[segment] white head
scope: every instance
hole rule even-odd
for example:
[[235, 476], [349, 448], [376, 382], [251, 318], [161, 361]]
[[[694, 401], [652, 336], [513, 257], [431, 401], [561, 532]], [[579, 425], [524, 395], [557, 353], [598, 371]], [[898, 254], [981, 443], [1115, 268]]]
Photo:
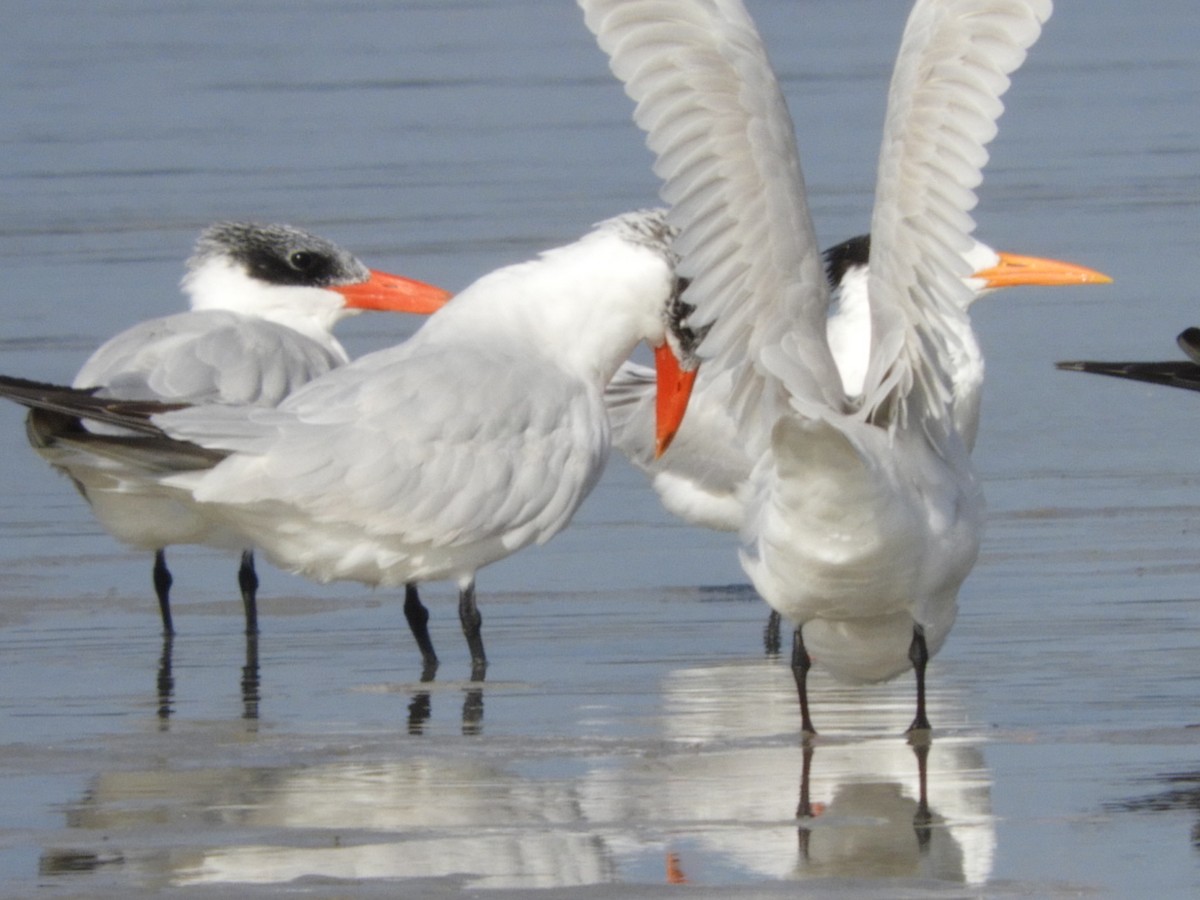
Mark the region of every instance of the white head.
[[[824, 253], [826, 274], [831, 293], [827, 331], [829, 343], [847, 394], [852, 396], [861, 392], [868, 364], [871, 340], [868, 289], [870, 235], [859, 235], [830, 248]], [[972, 238], [971, 245], [963, 257], [971, 274], [963, 278], [971, 293], [961, 295], [967, 308], [977, 299], [1000, 288], [1024, 285], [1053, 286], [1111, 282], [1108, 277], [1093, 270], [1059, 261], [1000, 252]], [[983, 356], [967, 323], [967, 332], [958, 336], [960, 345], [951, 361], [955, 374], [974, 387], [982, 378]]]
[[441, 307], [451, 295], [428, 284], [369, 269], [351, 254], [327, 240], [289, 225], [224, 222], [212, 225], [200, 235], [181, 284], [194, 310], [221, 309], [275, 321], [305, 333], [328, 332], [339, 319], [366, 309], [430, 313]]

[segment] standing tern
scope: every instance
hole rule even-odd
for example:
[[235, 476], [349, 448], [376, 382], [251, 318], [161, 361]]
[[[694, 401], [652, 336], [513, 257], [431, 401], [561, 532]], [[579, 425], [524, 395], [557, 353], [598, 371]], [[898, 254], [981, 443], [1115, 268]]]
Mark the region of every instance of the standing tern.
[[[141, 322], [110, 339], [94, 352], [73, 380], [76, 388], [96, 388], [96, 396], [134, 400], [274, 406], [299, 386], [349, 361], [347, 353], [330, 331], [339, 320], [367, 309], [432, 313], [451, 295], [430, 285], [367, 268], [347, 251], [324, 239], [289, 225], [222, 222], [208, 227], [199, 238], [181, 285], [190, 302], [190, 311]], [[70, 476], [102, 525], [119, 540], [136, 548], [154, 551], [153, 579], [166, 635], [174, 632], [168, 593], [173, 580], [165, 561], [165, 547], [176, 544], [200, 544], [242, 550], [238, 575], [248, 634], [257, 632], [256, 593], [258, 582], [247, 541], [209, 522], [186, 499], [167, 497], [130, 467], [60, 433], [61, 418], [34, 411], [27, 422], [30, 441], [41, 455]]]
[[692, 327], [709, 329], [698, 351], [708, 372], [730, 379], [728, 409], [753, 468], [746, 493], [741, 563], [761, 596], [796, 625], [792, 657], [805, 733], [815, 733], [807, 704], [807, 673], [814, 657], [841, 679], [878, 682], [914, 668], [918, 706], [910, 731], [928, 730], [924, 690], [926, 662], [941, 646], [955, 618], [958, 590], [976, 562], [983, 520], [983, 499], [970, 459], [968, 438], [956, 423], [952, 372], [970, 331], [967, 253], [975, 223], [969, 216], [1010, 73], [1020, 65], [1051, 12], [1050, 0], [918, 0], [907, 22], [890, 89], [871, 226], [870, 353], [861, 390], [847, 393], [827, 335], [829, 292], [805, 195], [792, 121], [754, 23], [739, 0], [579, 0], [589, 26], [636, 106], [635, 121], [646, 131], [673, 223]]
[[[451, 579], [458, 583], [460, 617], [473, 660], [472, 678], [482, 681], [487, 666], [474, 587], [477, 569], [560, 532], [601, 475], [610, 442], [603, 387], [641, 339], [654, 346], [659, 368], [659, 447], [665, 450], [682, 416], [695, 375], [694, 334], [686, 327], [664, 211], [630, 213], [602, 223], [579, 241], [485, 275], [460, 293], [401, 346], [372, 353], [308, 382], [273, 408], [204, 404], [166, 412], [161, 404], [126, 403], [67, 389], [0, 378], [0, 393], [21, 403], [140, 432], [142, 439], [120, 444], [89, 434], [106, 452], [149, 471], [163, 494], [195, 503], [207, 522], [228, 528], [280, 566], [322, 581], [343, 580], [406, 588], [414, 600], [419, 581]], [[424, 622], [409, 619], [429, 671], [437, 664]]]
[[[730, 369], [715, 377], [702, 370], [697, 379], [686, 416], [668, 452], [656, 458], [653, 451], [654, 372], [632, 361], [623, 364], [606, 390], [605, 399], [613, 429], [613, 445], [649, 477], [666, 510], [690, 523], [722, 531], [740, 531], [745, 519], [745, 494], [753, 464], [740, 441], [729, 409]], [[860, 393], [870, 353], [870, 312], [867, 298], [869, 235], [859, 235], [824, 251], [824, 270], [831, 294], [826, 328], [831, 350], [847, 395]], [[1056, 286], [1111, 283], [1107, 275], [1065, 262], [998, 252], [976, 240], [964, 256], [973, 271], [965, 280], [972, 292], [962, 297], [969, 305], [997, 289], [1023, 285]], [[969, 449], [973, 447], [978, 427], [985, 359], [972, 328], [965, 332], [952, 366], [953, 418]]]
[[1055, 364], [1058, 369], [1097, 373], [1132, 380], [1172, 386], [1196, 391], [1200, 389], [1200, 328], [1190, 326], [1178, 335], [1177, 343], [1187, 356], [1187, 360], [1156, 362], [1063, 361]]

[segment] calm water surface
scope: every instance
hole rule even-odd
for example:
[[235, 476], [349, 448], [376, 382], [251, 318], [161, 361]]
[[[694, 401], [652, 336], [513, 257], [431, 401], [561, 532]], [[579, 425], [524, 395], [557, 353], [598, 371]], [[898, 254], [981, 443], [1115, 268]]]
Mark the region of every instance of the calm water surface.
[[[981, 560], [962, 592], [959, 624], [931, 669], [935, 736], [927, 757], [927, 808], [919, 805], [919, 753], [899, 736], [911, 715], [911, 680], [854, 690], [817, 677], [814, 714], [823, 736], [804, 758], [788, 668], [759, 649], [764, 608], [746, 587], [728, 539], [673, 522], [634, 472], [617, 460], [569, 530], [550, 544], [486, 569], [479, 584], [493, 664], [484, 690], [473, 689], [448, 588], [430, 590], [443, 671], [426, 685], [395, 597], [349, 585], [319, 587], [263, 567], [263, 637], [246, 647], [231, 560], [203, 551], [175, 551], [177, 639], [162, 646], [145, 557], [123, 550], [97, 528], [71, 489], [28, 450], [18, 409], [0, 410], [0, 896], [261, 895], [450, 897], [475, 888], [563, 897], [658, 896], [672, 872], [700, 896], [792, 896], [801, 879], [819, 896], [1196, 895], [1200, 878], [1200, 465], [1200, 397], [1054, 371], [1058, 358], [1173, 358], [1175, 333], [1199, 320], [1194, 287], [1200, 280], [1200, 8], [1191, 0], [1063, 0], [1015, 84], [981, 195], [979, 236], [998, 247], [1080, 261], [1113, 274], [1113, 288], [1010, 292], [975, 308], [990, 375], [977, 452], [992, 515]], [[10, 9], [0, 41], [0, 372], [66, 380], [98, 342], [131, 322], [177, 309], [180, 267], [199, 228], [218, 217], [289, 221], [334, 238], [373, 264], [458, 289], [487, 270], [580, 235], [595, 220], [657, 201], [648, 159], [624, 96], [567, 0], [150, 3], [62, 1]], [[908, 4], [892, 0], [751, 1], [792, 104], [818, 228], [828, 244], [866, 228], [885, 85]], [[342, 329], [354, 354], [402, 340], [415, 322], [363, 316]]]

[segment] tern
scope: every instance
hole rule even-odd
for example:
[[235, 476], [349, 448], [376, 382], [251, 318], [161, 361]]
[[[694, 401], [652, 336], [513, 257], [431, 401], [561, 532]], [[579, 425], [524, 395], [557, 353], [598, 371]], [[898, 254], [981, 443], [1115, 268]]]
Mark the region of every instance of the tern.
[[808, 707], [807, 674], [814, 658], [843, 680], [882, 681], [913, 668], [918, 702], [910, 732], [926, 732], [925, 668], [955, 621], [958, 590], [976, 562], [983, 522], [983, 498], [970, 458], [970, 443], [955, 417], [953, 372], [970, 332], [968, 263], [977, 187], [1009, 81], [1051, 13], [1050, 0], [918, 0], [908, 19], [891, 83], [870, 230], [870, 352], [860, 390], [847, 392], [828, 335], [829, 291], [806, 198], [792, 120], [754, 24], [740, 0], [579, 0], [589, 26], [636, 106], [634, 119], [646, 132], [676, 238], [691, 328], [708, 329], [698, 349], [710, 378], [729, 378], [727, 409], [752, 467], [741, 530], [743, 568], [767, 603], [795, 624], [792, 658], [804, 733], [815, 734]]
[[[623, 364], [606, 390], [605, 398], [613, 428], [613, 445], [649, 477], [665, 509], [689, 523], [721, 531], [739, 532], [745, 520], [745, 496], [753, 464], [737, 436], [737, 428], [729, 409], [730, 371], [718, 377], [699, 373], [686, 416], [668, 452], [656, 458], [653, 439], [654, 371], [633, 361]], [[826, 335], [847, 395], [860, 392], [870, 351], [870, 312], [867, 294], [870, 236], [860, 235], [827, 249], [822, 256], [831, 295]], [[1017, 286], [1058, 286], [1112, 283], [1108, 275], [1070, 263], [997, 251], [976, 240], [964, 256], [973, 273], [965, 279], [971, 293], [962, 297], [970, 304], [998, 289]], [[963, 342], [952, 368], [953, 401], [952, 416], [969, 449], [973, 448], [978, 428], [985, 359], [973, 329], [962, 334]]]
[[[441, 307], [451, 294], [431, 285], [370, 269], [345, 250], [320, 237], [288, 225], [221, 221], [202, 231], [181, 284], [191, 310], [141, 322], [110, 339], [93, 353], [74, 378], [74, 387], [95, 389], [96, 397], [195, 404], [213, 403], [273, 407], [299, 386], [350, 360], [331, 330], [339, 320], [364, 310], [388, 310], [427, 314]], [[153, 580], [165, 634], [174, 633], [169, 594], [173, 578], [166, 564], [165, 547], [178, 544], [199, 544], [242, 550], [238, 576], [248, 634], [257, 633], [256, 591], [258, 584], [252, 552], [246, 540], [205, 520], [185, 498], [164, 496], [133, 468], [60, 432], [61, 418], [34, 411], [26, 423], [35, 450], [71, 478], [103, 526], [124, 544], [154, 552]]]
[[[575, 243], [547, 251], [535, 260], [495, 270], [467, 287], [400, 345], [366, 355], [302, 385], [275, 407], [169, 404], [121, 401], [49, 385], [0, 378], [0, 395], [76, 422], [81, 418], [138, 433], [141, 440], [116, 441], [90, 431], [85, 437], [93, 449], [140, 467], [164, 494], [195, 505], [207, 522], [232, 531], [279, 566], [321, 581], [352, 580], [375, 586], [406, 586], [406, 616], [420, 582], [448, 579], [458, 584], [460, 617], [472, 658], [472, 679], [483, 680], [487, 665], [475, 592], [475, 571], [532, 543], [546, 542], [565, 527], [602, 472], [611, 444], [603, 388], [640, 340], [653, 346], [659, 369], [659, 447], [665, 450], [683, 414], [696, 373], [695, 334], [687, 327], [664, 210], [647, 210], [608, 219]], [[424, 620], [409, 617], [430, 677], [438, 665]]]

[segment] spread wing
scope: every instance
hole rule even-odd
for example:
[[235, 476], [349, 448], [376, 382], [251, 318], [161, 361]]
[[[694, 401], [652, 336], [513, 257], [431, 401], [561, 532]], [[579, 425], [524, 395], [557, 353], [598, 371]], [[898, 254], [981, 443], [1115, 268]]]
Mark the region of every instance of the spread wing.
[[872, 220], [869, 292], [872, 310], [872, 356], [864, 389], [864, 411], [884, 422], [896, 422], [910, 413], [943, 421], [949, 417], [950, 387], [946, 372], [947, 342], [955, 339], [944, 321], [965, 316], [963, 276], [969, 274], [963, 256], [975, 225], [970, 215], [987, 158], [985, 147], [996, 133], [1009, 74], [1021, 64], [1052, 10], [1051, 0], [918, 0], [907, 22], [890, 88]]
[[[647, 144], [657, 156], [655, 171], [663, 180], [662, 196], [671, 206], [669, 221], [681, 230], [675, 246], [681, 257], [680, 272], [692, 280], [683, 299], [694, 306], [692, 325], [712, 325], [699, 350], [708, 369], [735, 371], [731, 408], [740, 430], [752, 443], [765, 444], [772, 423], [787, 402], [815, 411], [843, 406], [844, 396], [824, 331], [829, 296], [805, 194], [791, 118], [754, 24], [738, 0], [579, 0], [586, 22], [609, 57], [612, 69], [636, 103], [635, 122], [647, 132]], [[791, 335], [793, 347], [786, 373], [764, 364], [763, 350], [776, 345], [783, 334]]]

